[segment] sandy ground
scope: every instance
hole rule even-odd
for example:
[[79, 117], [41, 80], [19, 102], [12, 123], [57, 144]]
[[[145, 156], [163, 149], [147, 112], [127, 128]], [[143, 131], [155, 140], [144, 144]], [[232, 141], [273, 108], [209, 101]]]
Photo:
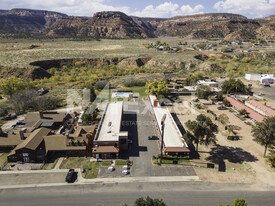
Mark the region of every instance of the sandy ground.
[[[229, 117], [230, 123], [228, 124], [239, 126], [241, 130], [237, 131], [241, 138], [239, 141], [233, 141], [227, 140], [227, 134], [222, 125], [218, 121], [212, 120], [219, 125], [219, 132], [217, 135], [217, 145], [214, 145], [207, 147], [203, 145], [199, 145], [199, 154], [200, 158], [191, 160], [197, 174], [201, 180], [213, 182], [255, 183], [275, 186], [275, 170], [271, 168], [263, 157], [264, 147], [253, 141], [253, 138], [251, 132], [252, 128], [232, 113], [227, 110], [217, 110], [218, 105], [212, 105], [207, 107], [218, 115], [225, 113]], [[192, 112], [193, 109], [187, 112], [179, 113], [178, 117], [183, 125], [189, 120], [194, 120], [198, 113], [206, 113], [206, 109], [195, 112]], [[226, 166], [226, 172], [219, 172], [218, 169], [217, 159], [223, 159]], [[215, 169], [207, 168], [207, 163], [215, 163]], [[181, 97], [187, 101], [180, 104], [186, 104], [190, 101], [191, 97]], [[179, 109], [179, 106], [175, 107]], [[170, 110], [174, 112], [174, 109]]]

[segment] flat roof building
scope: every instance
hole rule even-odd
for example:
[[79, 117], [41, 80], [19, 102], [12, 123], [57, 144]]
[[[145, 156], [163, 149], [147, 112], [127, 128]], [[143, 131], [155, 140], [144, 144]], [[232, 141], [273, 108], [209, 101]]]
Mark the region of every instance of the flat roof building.
[[187, 155], [190, 151], [187, 144], [183, 138], [183, 136], [179, 129], [170, 112], [167, 107], [161, 107], [158, 102], [157, 98], [153, 95], [149, 95], [149, 99], [154, 113], [155, 118], [157, 122], [158, 128], [161, 134], [161, 122], [164, 115], [166, 115], [166, 118], [164, 122], [165, 125], [164, 130], [164, 134], [163, 138], [164, 144], [164, 148], [163, 150], [165, 154], [170, 155]]
[[121, 150], [128, 150], [128, 131], [121, 131], [121, 125], [123, 113], [123, 102], [112, 102], [107, 104], [102, 116], [93, 144], [94, 144], [93, 154], [101, 158], [111, 158], [118, 157]]

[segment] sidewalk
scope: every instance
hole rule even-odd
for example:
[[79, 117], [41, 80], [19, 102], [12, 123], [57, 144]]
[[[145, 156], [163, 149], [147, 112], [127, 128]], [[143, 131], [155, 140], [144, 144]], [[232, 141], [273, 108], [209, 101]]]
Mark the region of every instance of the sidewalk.
[[147, 182], [176, 182], [195, 181], [200, 181], [198, 176], [152, 176], [150, 177], [130, 177], [112, 178], [105, 178], [87, 179], [81, 178], [80, 177], [79, 182], [86, 184], [84, 183], [102, 183], [106, 184], [117, 183], [131, 183], [136, 182], [134, 183]]
[[[179, 182], [196, 181], [200, 181], [198, 177], [199, 176], [174, 176], [166, 177], [168, 176], [148, 177], [134, 177], [114, 178], [102, 178], [90, 179], [86, 179], [82, 177], [80, 169], [77, 169], [78, 175], [78, 180], [74, 183], [65, 183], [67, 182], [61, 183], [51, 183], [31, 184], [11, 185], [6, 185], [0, 186], [0, 190], [3, 189], [27, 188], [41, 187], [66, 186], [82, 185], [91, 184], [115, 184], [122, 183], [120, 184], [131, 183], [145, 183], [152, 182], [150, 183], [157, 182]], [[63, 170], [55, 170], [55, 172], [65, 171]]]
[[55, 169], [59, 169], [62, 163], [65, 158], [64, 157], [60, 157], [54, 168]]

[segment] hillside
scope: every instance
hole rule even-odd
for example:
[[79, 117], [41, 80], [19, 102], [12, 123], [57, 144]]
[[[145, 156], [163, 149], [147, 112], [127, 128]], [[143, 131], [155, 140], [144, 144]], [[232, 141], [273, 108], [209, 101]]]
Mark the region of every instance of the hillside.
[[127, 39], [135, 39], [165, 36], [175, 36], [190, 39], [221, 38], [228, 40], [243, 40], [260, 38], [266, 40], [275, 40], [274, 33], [274, 16], [270, 16], [265, 18], [251, 20], [242, 15], [222, 13], [192, 15], [186, 16], [179, 16], [167, 19], [161, 18], [153, 18], [131, 17], [121, 12], [98, 12], [92, 17], [80, 17], [68, 16], [64, 14], [49, 11], [22, 9], [13, 9], [11, 10], [0, 10], [0, 33], [17, 34], [40, 34], [52, 37], [83, 37], [104, 38]]
[[53, 36], [67, 36], [65, 35], [74, 36], [90, 37], [109, 38], [114, 38], [125, 39], [136, 38], [136, 39], [140, 38], [155, 37], [153, 33], [140, 26], [135, 22], [134, 22], [132, 18], [123, 13], [119, 12], [100, 12], [95, 14], [92, 18], [74, 17], [67, 17], [58, 19], [53, 25], [46, 29], [50, 30], [48, 35]]
[[55, 12], [39, 10], [21, 9], [13, 9], [11, 10], [1, 10], [0, 13], [0, 33], [10, 33], [14, 34], [29, 33], [38, 33], [44, 28], [49, 26], [59, 18], [60, 18], [68, 15], [56, 12]]
[[243, 16], [234, 14], [228, 14], [219, 13], [215, 14], [202, 14], [186, 16], [180, 16], [168, 19], [161, 19], [139, 18], [135, 17], [134, 19], [141, 25], [145, 25], [150, 28], [152, 28], [157, 36], [175, 36], [182, 37], [188, 39], [220, 38], [223, 38], [227, 40], [231, 40], [238, 39], [242, 40], [249, 39], [255, 39], [257, 35], [256, 30], [261, 27], [260, 23], [256, 21], [250, 20]]

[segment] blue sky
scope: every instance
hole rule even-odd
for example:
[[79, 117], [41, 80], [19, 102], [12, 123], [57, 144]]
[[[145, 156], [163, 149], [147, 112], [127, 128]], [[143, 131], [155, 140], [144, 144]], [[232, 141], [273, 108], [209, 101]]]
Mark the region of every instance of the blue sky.
[[95, 12], [102, 11], [121, 11], [129, 15], [133, 15], [147, 17], [170, 17], [180, 15], [188, 15], [202, 13], [211, 13], [220, 12], [241, 14], [251, 18], [264, 17], [270, 15], [275, 14], [275, 0], [149, 0], [151, 1], [145, 0], [43, 0], [0, 0], [0, 9], [23, 8], [40, 9], [56, 11], [65, 13], [69, 15], [84, 16], [92, 16]]

